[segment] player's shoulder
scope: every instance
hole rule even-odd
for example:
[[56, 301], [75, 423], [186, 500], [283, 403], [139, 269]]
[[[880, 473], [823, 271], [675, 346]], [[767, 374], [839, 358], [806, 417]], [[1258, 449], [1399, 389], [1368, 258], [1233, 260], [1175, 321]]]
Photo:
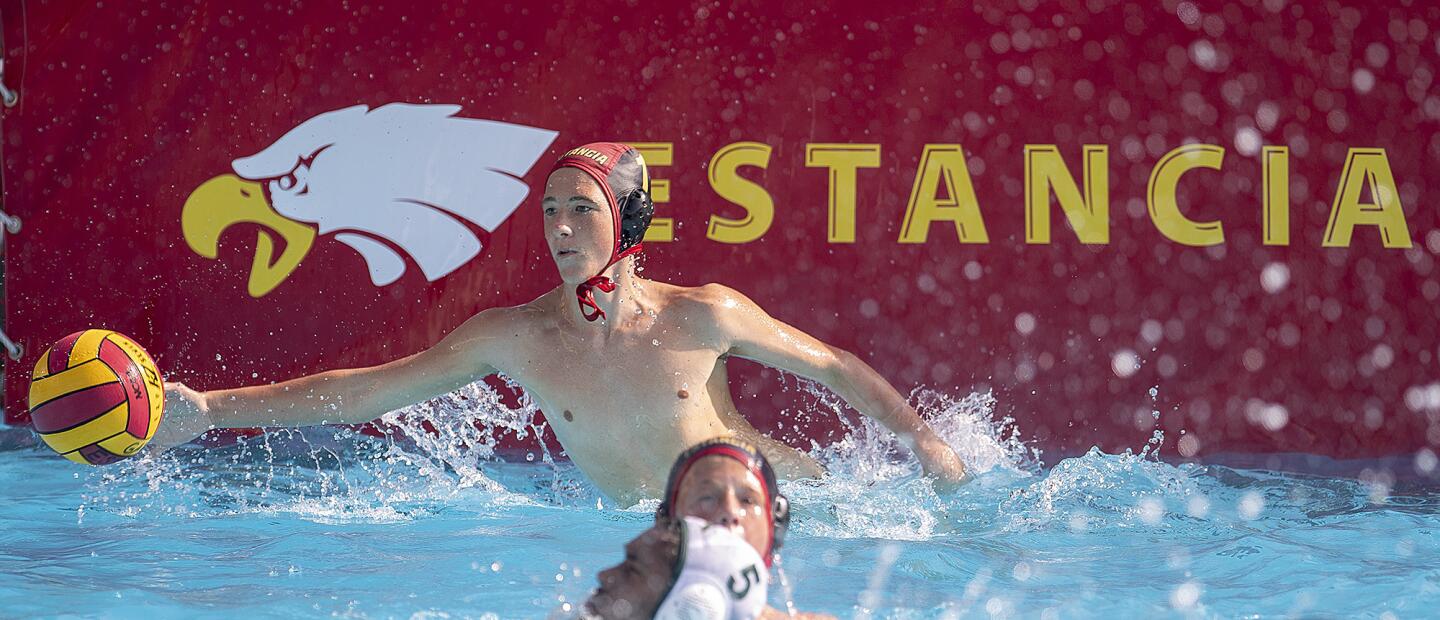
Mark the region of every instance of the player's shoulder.
[[759, 311], [758, 306], [744, 294], [728, 286], [717, 283], [710, 283], [698, 286], [688, 287], [669, 285], [667, 306], [673, 311], [677, 310], [689, 316], [702, 316], [716, 320], [720, 320], [740, 314], [746, 314]]
[[709, 283], [697, 286], [682, 286], [666, 284], [666, 292], [669, 303], [696, 305], [713, 308], [735, 307], [745, 305], [753, 305], [753, 301], [735, 289], [720, 283]]
[[545, 315], [543, 302], [545, 295], [529, 302], [512, 306], [499, 306], [484, 309], [471, 316], [460, 328], [474, 335], [502, 336], [507, 335], [521, 335], [540, 326]]

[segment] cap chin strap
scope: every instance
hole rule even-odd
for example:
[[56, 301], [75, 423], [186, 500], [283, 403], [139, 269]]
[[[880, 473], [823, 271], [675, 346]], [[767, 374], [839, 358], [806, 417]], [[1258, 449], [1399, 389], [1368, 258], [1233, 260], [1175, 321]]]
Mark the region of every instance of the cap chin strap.
[[576, 296], [582, 314], [587, 321], [594, 321], [606, 318], [606, 314], [598, 305], [594, 296], [594, 290], [598, 289], [605, 293], [612, 293], [616, 288], [616, 284], [612, 279], [604, 275], [603, 272], [624, 258], [630, 256], [638, 254], [643, 250], [643, 243], [636, 244], [618, 253], [613, 260], [602, 269], [602, 273], [585, 281], [576, 287]]

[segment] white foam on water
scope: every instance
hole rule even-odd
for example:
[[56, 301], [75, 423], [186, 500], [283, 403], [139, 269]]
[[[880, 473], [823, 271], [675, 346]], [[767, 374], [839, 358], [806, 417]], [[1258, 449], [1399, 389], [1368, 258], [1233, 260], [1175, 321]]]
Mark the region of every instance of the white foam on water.
[[1184, 515], [1190, 498], [1205, 495], [1192, 478], [1200, 468], [1190, 466], [1176, 467], [1146, 456], [1133, 454], [1129, 450], [1117, 455], [1107, 454], [1093, 447], [1086, 455], [1061, 460], [1044, 476], [1027, 485], [1013, 489], [999, 507], [999, 518], [1007, 530], [1065, 529], [1092, 529], [1100, 523], [1113, 527], [1154, 526], [1175, 515]]
[[913, 391], [909, 399], [911, 405], [966, 464], [974, 481], [952, 494], [937, 492], [931, 479], [922, 476], [920, 465], [893, 433], [875, 421], [845, 410], [839, 398], [814, 382], [798, 380], [799, 388], [815, 397], [811, 413], [835, 417], [847, 432], [839, 441], [827, 446], [812, 445], [810, 453], [829, 471], [825, 479], [788, 481], [780, 485], [799, 512], [792, 527], [806, 534], [831, 538], [882, 538], [890, 540], [927, 540], [969, 528], [973, 513], [971, 503], [997, 485], [1004, 486], [1014, 479], [1031, 477], [1040, 469], [1039, 452], [1025, 444], [1016, 422], [1010, 417], [995, 417], [996, 401], [991, 393], [970, 393], [959, 397], [926, 387]]
[[[1217, 480], [1243, 476], [1225, 468], [1165, 464], [1158, 459], [1164, 435], [1157, 429], [1138, 453], [1106, 454], [1097, 449], [1044, 470], [1039, 452], [1025, 442], [1020, 423], [998, 414], [995, 396], [988, 392], [957, 395], [924, 386], [911, 393], [909, 403], [966, 463], [974, 479], [954, 492], [939, 492], [893, 432], [845, 407], [838, 397], [816, 384], [786, 374], [781, 384], [809, 395], [800, 416], [836, 421], [844, 435], [829, 446], [812, 443], [809, 452], [830, 472], [822, 479], [781, 482], [795, 509], [793, 530], [800, 535], [840, 539], [875, 538], [896, 541], [930, 540], [985, 530], [1022, 531], [1169, 526], [1178, 519], [1227, 520], [1264, 518], [1295, 504], [1280, 494], [1287, 488], [1285, 479]], [[379, 438], [342, 428], [279, 429], [217, 449], [187, 446], [159, 455], [145, 455], [90, 472], [81, 520], [88, 510], [138, 518], [153, 513], [198, 517], [243, 513], [289, 514], [320, 523], [356, 522], [385, 523], [414, 520], [453, 506], [488, 514], [518, 505], [550, 505], [570, 509], [649, 514], [656, 508], [654, 499], [626, 507], [611, 506], [577, 470], [540, 448], [536, 468], [501, 463], [495, 449], [504, 438], [537, 439], [548, 431], [529, 400], [512, 410], [489, 384], [477, 382], [453, 393], [382, 416], [382, 427], [392, 431]], [[495, 477], [504, 466], [524, 472], [503, 486]]]
[[[259, 436], [216, 448], [188, 446], [157, 455], [149, 453], [91, 472], [84, 508], [128, 516], [140, 516], [150, 512], [192, 517], [245, 513], [287, 513], [318, 522], [390, 522], [411, 520], [463, 497], [489, 507], [535, 503], [534, 498], [508, 490], [484, 471], [496, 459], [495, 446], [507, 435], [522, 439], [543, 434], [544, 426], [535, 424], [535, 407], [527, 402], [514, 411], [503, 404], [501, 395], [481, 381], [443, 396], [381, 416], [382, 427], [391, 431], [379, 439], [345, 428], [272, 429]], [[553, 486], [563, 486], [563, 480], [555, 475]], [[547, 452], [543, 462], [555, 462]]]

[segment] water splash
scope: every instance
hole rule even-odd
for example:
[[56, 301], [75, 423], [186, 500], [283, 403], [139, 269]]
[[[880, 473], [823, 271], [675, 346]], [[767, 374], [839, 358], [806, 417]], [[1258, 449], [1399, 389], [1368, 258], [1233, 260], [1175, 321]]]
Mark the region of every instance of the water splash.
[[796, 519], [799, 532], [831, 538], [883, 538], [891, 540], [922, 540], [947, 536], [975, 527], [988, 511], [976, 511], [974, 503], [987, 495], [989, 489], [1034, 476], [1040, 469], [1039, 451], [1025, 444], [1016, 421], [1010, 417], [995, 418], [995, 399], [989, 391], [957, 397], [928, 387], [915, 390], [908, 400], [920, 415], [964, 461], [976, 480], [954, 494], [938, 494], [929, 478], [922, 477], [919, 464], [900, 443], [896, 436], [877, 422], [846, 410], [838, 397], [814, 382], [796, 379], [796, 386], [811, 397], [810, 414], [836, 416], [847, 432], [838, 442], [828, 446], [813, 445], [810, 454], [822, 463], [829, 473], [823, 481], [804, 480], [782, 483], [782, 488], [804, 516]]
[[[1203, 566], [1227, 567], [1276, 553], [1309, 553], [1330, 541], [1330, 531], [1385, 518], [1397, 523], [1383, 550], [1398, 557], [1423, 557], [1434, 545], [1423, 535], [1409, 532], [1405, 515], [1434, 515], [1434, 494], [1406, 493], [1405, 480], [1361, 481], [1160, 461], [1158, 431], [1137, 451], [1108, 454], [1096, 449], [1045, 468], [1014, 419], [998, 416], [992, 393], [954, 395], [928, 388], [913, 392], [909, 402], [970, 465], [977, 478], [954, 493], [939, 493], [889, 431], [848, 410], [821, 387], [796, 380], [794, 387], [810, 395], [804, 414], [837, 417], [848, 431], [837, 444], [809, 449], [831, 472], [826, 479], [781, 482], [795, 509], [791, 541], [796, 554], [772, 595], [776, 607], [814, 609], [815, 557], [826, 563], [823, 575], [849, 574], [846, 614], [892, 617], [900, 607], [924, 616], [1004, 615], [1019, 610], [1136, 609], [1113, 601], [1114, 575], [1101, 568], [1118, 555], [1144, 563], [1144, 579], [1128, 587], [1155, 609], [1205, 610], [1233, 584], [1203, 574]], [[479, 544], [454, 555], [473, 566], [492, 565], [484, 579], [498, 579], [500, 558], [519, 566], [539, 554], [557, 563], [530, 569], [554, 590], [512, 604], [563, 604], [580, 600], [588, 587], [575, 567], [556, 573], [553, 566], [587, 554], [586, 575], [611, 564], [620, 543], [649, 524], [655, 500], [620, 509], [609, 506], [571, 463], [539, 449], [532, 461], [509, 462], [495, 453], [501, 437], [536, 437], [547, 432], [528, 401], [510, 409], [486, 383], [383, 417], [392, 432], [376, 438], [343, 428], [277, 430], [227, 446], [207, 449], [191, 446], [88, 471], [79, 519], [96, 533], [143, 528], [206, 531], [208, 518], [238, 515], [244, 523], [283, 523], [295, 540], [308, 539], [311, 522], [374, 534], [369, 524], [386, 524], [387, 531], [423, 533], [437, 527]], [[444, 566], [452, 552], [431, 549], [432, 561]], [[401, 562], [414, 548], [401, 545], [390, 553]], [[945, 587], [911, 590], [916, 583], [944, 583]]]
[[[982, 531], [1082, 531], [1104, 528], [1166, 527], [1187, 519], [1212, 520], [1216, 523], [1251, 522], [1305, 505], [1312, 510], [1317, 496], [1337, 498], [1324, 512], [1355, 510], [1353, 489], [1296, 486], [1292, 478], [1269, 479], [1220, 467], [1174, 466], [1158, 460], [1164, 435], [1157, 429], [1139, 453], [1105, 454], [1097, 449], [1044, 470], [1038, 451], [1025, 443], [1021, 427], [1013, 418], [997, 416], [993, 393], [957, 395], [926, 387], [913, 391], [908, 401], [968, 465], [976, 479], [955, 493], [939, 493], [893, 434], [874, 421], [846, 409], [838, 397], [817, 384], [790, 376], [783, 380], [806, 395], [805, 416], [834, 416], [847, 431], [839, 441], [823, 447], [812, 442], [809, 452], [830, 471], [824, 480], [783, 481], [781, 487], [795, 505], [797, 534], [837, 539], [881, 538], [893, 541], [929, 540]], [[347, 521], [382, 523], [412, 520], [464, 505], [482, 514], [525, 503], [589, 511], [613, 511], [576, 467], [539, 448], [538, 466], [506, 463], [495, 451], [503, 438], [536, 439], [548, 432], [533, 403], [522, 399], [518, 408], [506, 407], [501, 391], [478, 381], [453, 393], [382, 416], [384, 436], [373, 437], [345, 428], [278, 429], [219, 448], [184, 447], [90, 471], [80, 519], [97, 512], [135, 518], [151, 512], [197, 517], [242, 513], [291, 514], [323, 524]], [[653, 500], [620, 509], [642, 521], [656, 506]], [[513, 470], [499, 483], [496, 472], [507, 467]]]
[[[797, 617], [798, 611], [794, 599], [794, 589], [784, 569], [783, 562], [783, 554], [777, 550], [773, 553], [772, 570], [776, 577], [776, 582], [780, 587], [778, 593], [787, 617], [793, 618]], [[770, 596], [773, 605], [775, 593], [771, 592]]]
[[[194, 517], [242, 513], [288, 513], [319, 522], [389, 522], [412, 519], [442, 509], [460, 497], [494, 506], [534, 502], [532, 495], [510, 491], [485, 472], [500, 462], [494, 449], [505, 436], [521, 439], [544, 436], [546, 425], [536, 422], [536, 407], [526, 399], [518, 410], [504, 406], [501, 393], [481, 380], [440, 397], [386, 414], [381, 419], [384, 437], [371, 437], [350, 428], [324, 427], [272, 430], [220, 447], [183, 446], [159, 455], [149, 454], [90, 472], [80, 517], [95, 510], [133, 518], [149, 511]], [[561, 472], [548, 450], [542, 450], [545, 478], [535, 485], [553, 491], [551, 497], [576, 497], [592, 503], [594, 490]]]
[[1000, 505], [999, 516], [1008, 530], [1027, 530], [1063, 528], [1078, 532], [1103, 527], [1153, 526], [1166, 516], [1187, 514], [1186, 506], [1190, 498], [1205, 495], [1192, 478], [1204, 469], [1191, 465], [1174, 466], [1127, 451], [1118, 455], [1107, 454], [1093, 447], [1086, 455], [1060, 461], [1043, 477], [1030, 484], [1014, 489]]
[[1163, 444], [1164, 438], [1164, 432], [1159, 427], [1160, 416], [1161, 416], [1158, 406], [1158, 400], [1159, 386], [1152, 386], [1148, 392], [1151, 403], [1151, 417], [1156, 427], [1146, 444], [1142, 449], [1140, 457], [1143, 459], [1147, 456], [1151, 456], [1157, 459], [1159, 458], [1160, 449]]
[[[923, 387], [911, 392], [909, 403], [931, 427], [961, 458], [974, 476], [999, 469], [1033, 474], [1040, 468], [1039, 451], [1024, 444], [1019, 426], [1012, 417], [995, 418], [996, 400], [991, 392], [974, 392], [958, 398], [942, 391]], [[812, 442], [811, 455], [820, 460], [835, 477], [851, 477], [863, 483], [881, 482], [919, 473], [919, 466], [893, 433], [877, 422], [849, 411], [839, 397], [815, 382], [801, 379], [796, 383], [800, 389], [814, 398], [812, 413], [833, 415], [847, 431], [840, 441], [822, 448]]]

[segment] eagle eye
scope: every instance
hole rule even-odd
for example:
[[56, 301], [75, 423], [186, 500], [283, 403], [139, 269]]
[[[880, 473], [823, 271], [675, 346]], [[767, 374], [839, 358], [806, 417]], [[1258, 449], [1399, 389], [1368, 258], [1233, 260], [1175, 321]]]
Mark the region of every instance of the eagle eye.
[[308, 194], [308, 173], [314, 162], [318, 156], [334, 144], [329, 144], [319, 148], [307, 157], [303, 157], [298, 160], [294, 169], [290, 172], [274, 181], [272, 188], [281, 191], [290, 192], [299, 188], [295, 195], [303, 195]]

